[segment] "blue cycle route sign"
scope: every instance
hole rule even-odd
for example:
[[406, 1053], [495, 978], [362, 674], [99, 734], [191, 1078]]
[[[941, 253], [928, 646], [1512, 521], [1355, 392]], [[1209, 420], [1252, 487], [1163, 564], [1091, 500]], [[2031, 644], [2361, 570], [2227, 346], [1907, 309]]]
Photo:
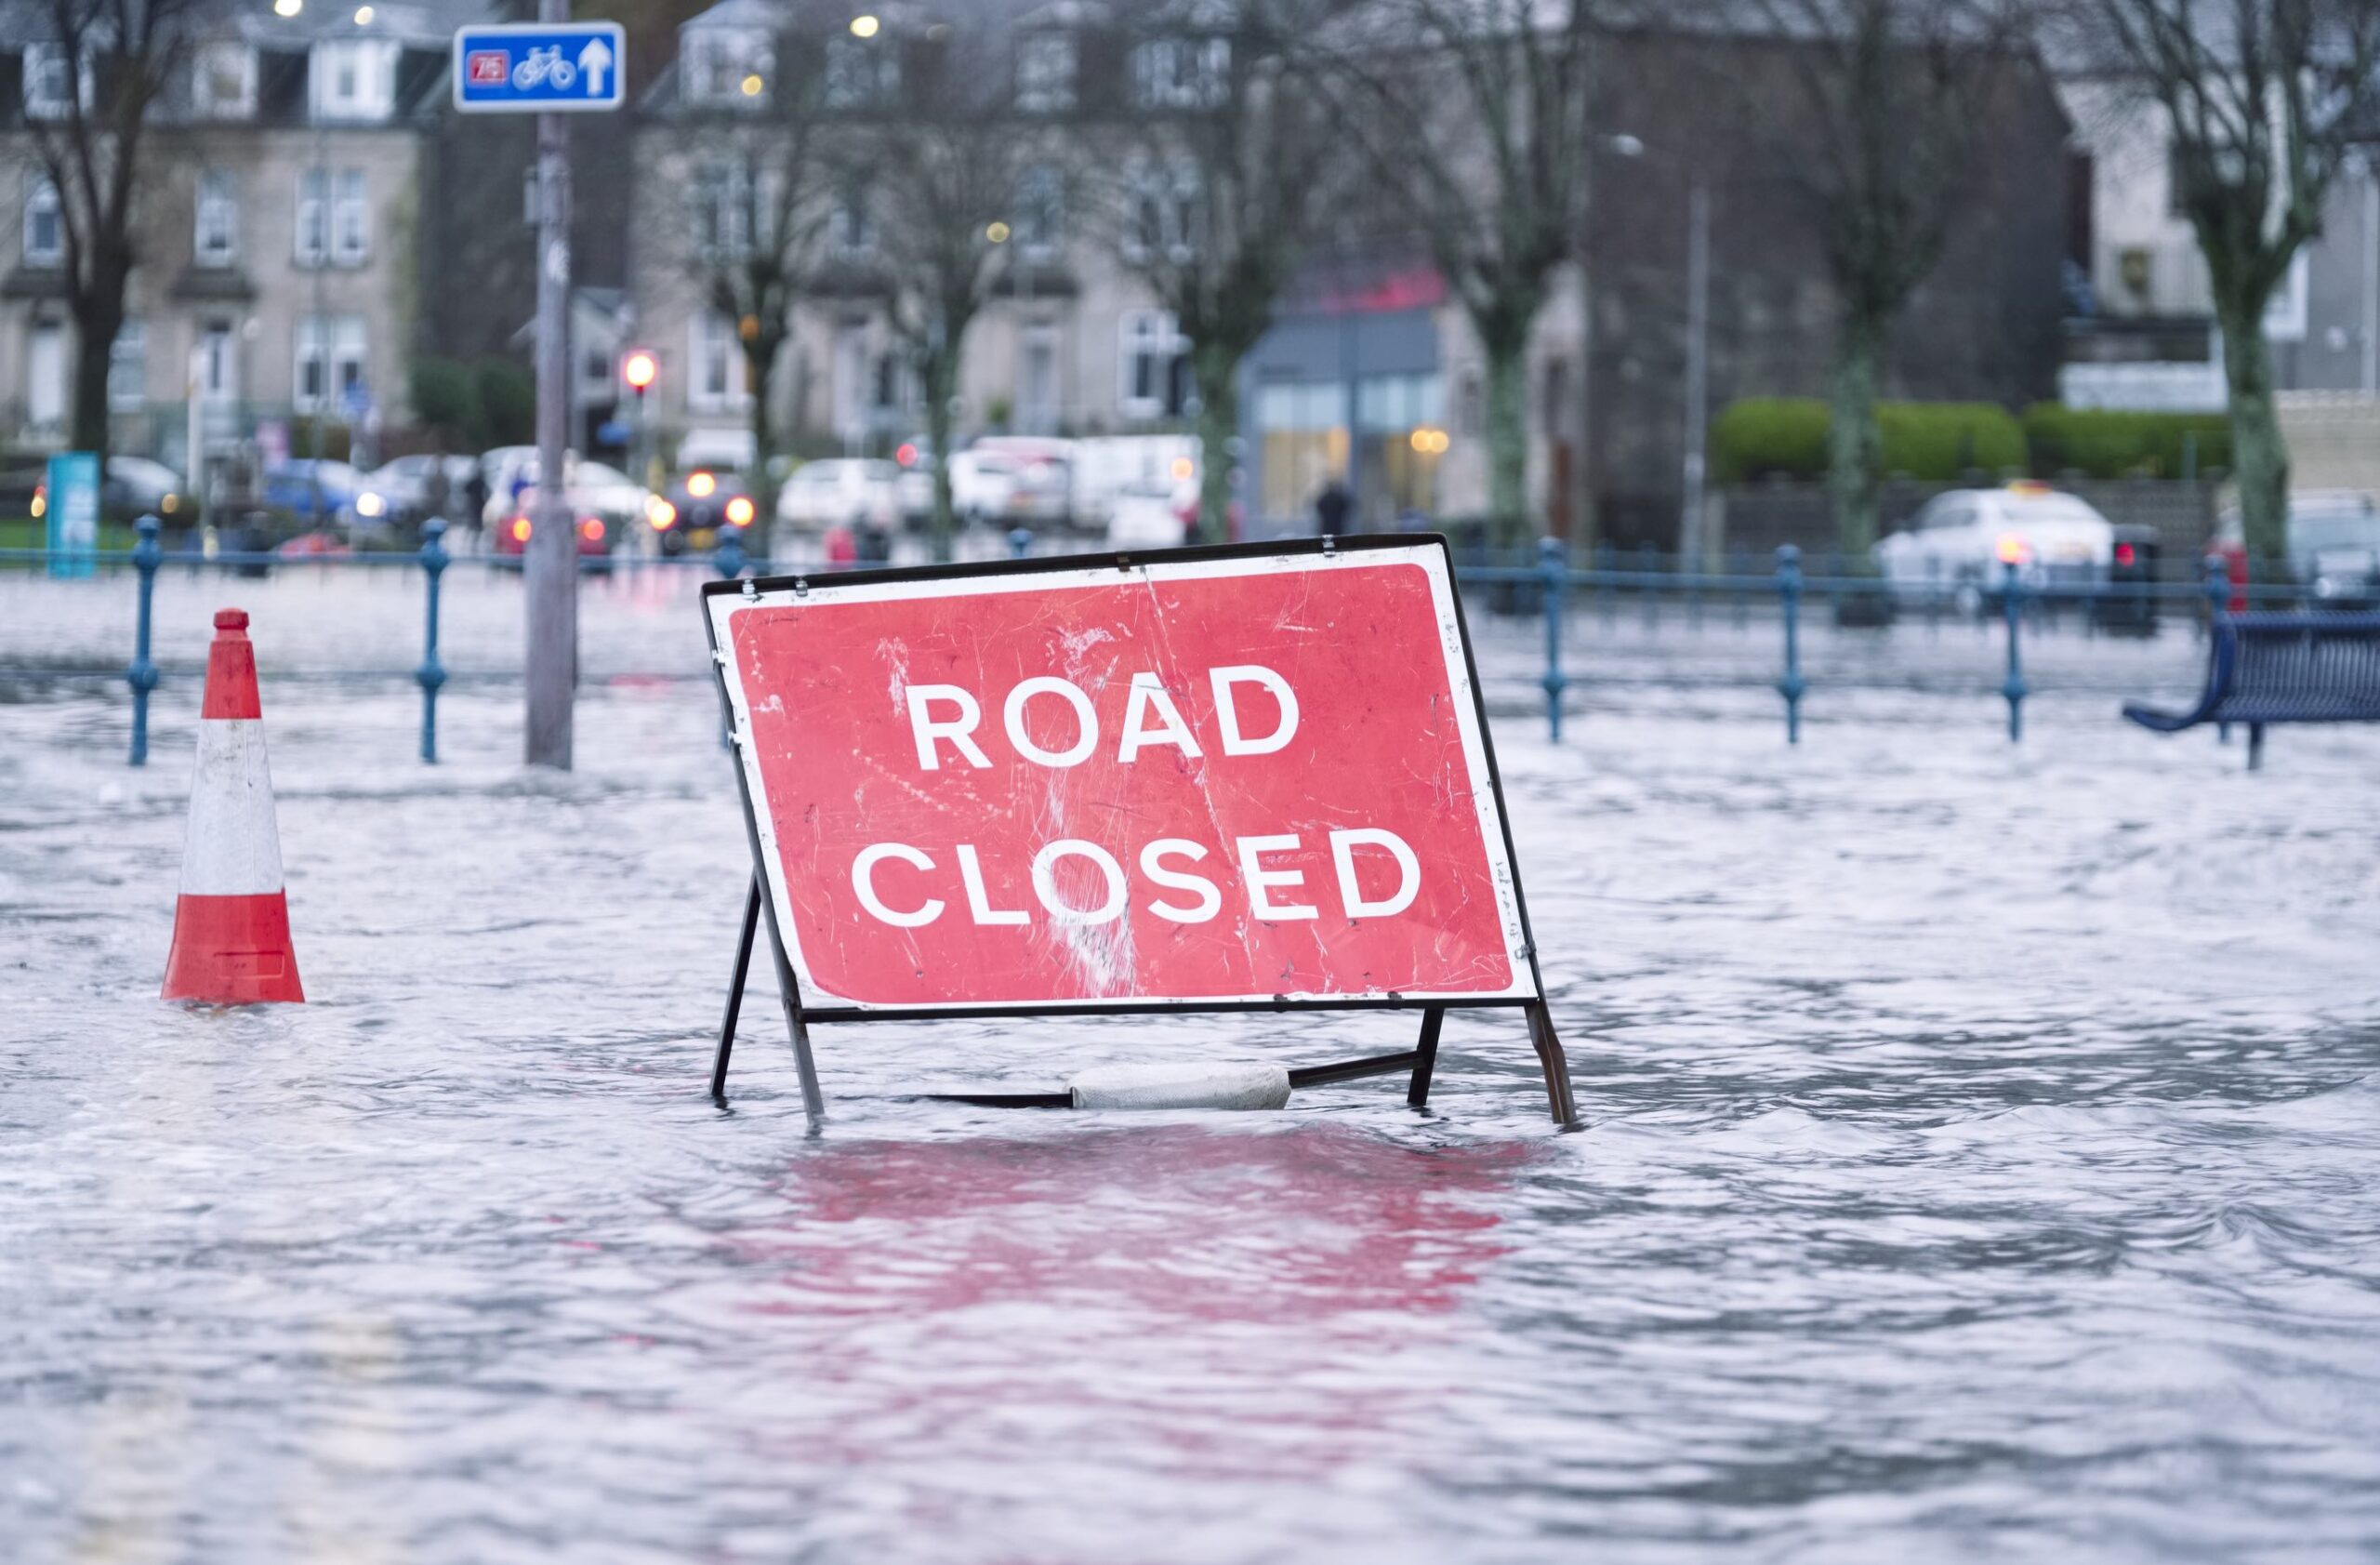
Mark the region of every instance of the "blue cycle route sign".
[[471, 26], [455, 34], [453, 58], [454, 104], [458, 111], [484, 113], [537, 113], [617, 110], [623, 103], [624, 33], [617, 22]]

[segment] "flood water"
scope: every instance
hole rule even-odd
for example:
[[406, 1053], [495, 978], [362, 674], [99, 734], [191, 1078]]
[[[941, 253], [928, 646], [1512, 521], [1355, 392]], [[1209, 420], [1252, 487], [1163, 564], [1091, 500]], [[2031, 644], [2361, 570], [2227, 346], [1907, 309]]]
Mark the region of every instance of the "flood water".
[[123, 768], [121, 695], [75, 678], [18, 680], [0, 699], [0, 1548], [7, 1560], [725, 1561], [2368, 1560], [2380, 1550], [2380, 740], [2366, 731], [2276, 733], [2260, 776], [2206, 736], [2164, 742], [2116, 723], [2105, 694], [2042, 698], [2016, 752], [1988, 698], [1887, 689], [1837, 695], [1788, 753], [1764, 691], [1598, 689], [1559, 749], [1517, 712], [1497, 726], [1532, 911], [1587, 1124], [1554, 1132], [1517, 1016], [1453, 1019], [1429, 1111], [1377, 1080], [1299, 1094], [1281, 1114], [1097, 1116], [962, 1108], [908, 1095], [940, 1081], [1051, 1086], [1089, 1064], [1195, 1055], [1309, 1063], [1407, 1045], [1407, 1019], [1275, 1017], [891, 1025], [818, 1031], [830, 1118], [810, 1134], [773, 1000], [755, 992], [725, 1111], [703, 1092], [747, 862], [709, 691], [692, 680], [616, 680], [588, 691], [575, 776], [522, 773], [512, 693], [466, 688], [446, 703], [447, 764], [413, 762], [414, 696], [394, 682], [272, 680], [264, 692], [307, 1006], [226, 1013], [159, 1005], [197, 704], [193, 681], [162, 694], [154, 765]]

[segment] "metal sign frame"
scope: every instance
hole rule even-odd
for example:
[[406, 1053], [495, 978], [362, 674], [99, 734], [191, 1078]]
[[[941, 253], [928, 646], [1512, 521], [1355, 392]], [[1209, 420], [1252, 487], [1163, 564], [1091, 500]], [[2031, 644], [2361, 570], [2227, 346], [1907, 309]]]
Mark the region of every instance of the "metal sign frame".
[[[1443, 534], [1366, 535], [1058, 556], [708, 582], [700, 590], [704, 624], [725, 732], [736, 749], [735, 775], [754, 867], [710, 1081], [713, 1098], [724, 1103], [726, 1076], [750, 961], [763, 915], [807, 1108], [813, 1121], [825, 1113], [807, 1029], [810, 1024], [1005, 1017], [1403, 1010], [1422, 1012], [1421, 1036], [1413, 1051], [1290, 1070], [1293, 1086], [1410, 1071], [1408, 1101], [1417, 1107], [1426, 1103], [1443, 1015], [1449, 1009], [1522, 1009], [1543, 1072], [1551, 1112], [1558, 1124], [1574, 1122], [1578, 1115], [1562, 1047], [1553, 1027], [1472, 642], [1459, 590], [1453, 593], [1454, 622], [1518, 921], [1527, 972], [1527, 992], [1469, 997], [1339, 996], [1263, 1001], [1081, 1001], [923, 1007], [808, 1008], [783, 938], [775, 898], [768, 893], [768, 860], [728, 676], [711, 601], [723, 595], [755, 600], [762, 591], [805, 593], [814, 585], [863, 586], [1130, 569], [1147, 564], [1325, 557], [1435, 546], [1442, 554], [1449, 585], [1454, 581], [1451, 550]], [[1064, 1106], [1066, 1094], [1033, 1093], [930, 1094], [972, 1103], [1015, 1107]]]
[[[625, 29], [617, 21], [592, 20], [555, 23], [491, 23], [460, 26], [454, 34], [449, 56], [452, 107], [460, 113], [603, 113], [623, 111], [627, 105], [625, 80]], [[502, 40], [575, 38], [588, 34], [601, 35], [611, 48], [611, 89], [604, 98], [573, 98], [483, 99], [467, 98], [466, 60], [472, 45]]]

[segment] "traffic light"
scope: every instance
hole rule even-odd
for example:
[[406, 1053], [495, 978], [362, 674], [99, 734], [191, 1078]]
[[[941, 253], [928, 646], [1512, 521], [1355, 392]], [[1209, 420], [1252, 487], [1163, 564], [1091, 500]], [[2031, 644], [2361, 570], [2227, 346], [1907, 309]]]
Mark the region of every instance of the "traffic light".
[[621, 378], [634, 392], [641, 408], [649, 389], [656, 378], [658, 370], [657, 361], [652, 351], [635, 350], [624, 356], [621, 366]]

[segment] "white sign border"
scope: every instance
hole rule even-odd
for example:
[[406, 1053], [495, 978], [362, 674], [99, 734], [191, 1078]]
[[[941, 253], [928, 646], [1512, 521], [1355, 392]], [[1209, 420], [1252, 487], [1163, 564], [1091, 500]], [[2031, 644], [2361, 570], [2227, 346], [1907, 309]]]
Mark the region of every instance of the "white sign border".
[[[804, 1014], [925, 1015], [996, 1012], [1051, 1014], [1270, 1007], [1444, 1003], [1450, 1006], [1507, 1004], [1539, 1001], [1541, 995], [1503, 814], [1446, 550], [1437, 541], [1200, 559], [1134, 555], [1122, 569], [1109, 557], [1078, 567], [878, 580], [803, 577], [803, 590], [783, 586], [707, 594], [704, 600], [720, 679], [729, 703], [733, 740], [775, 923], [800, 989]], [[805, 959], [758, 760], [747, 694], [733, 655], [734, 617], [756, 609], [1057, 590], [1072, 586], [1116, 587], [1121, 577], [1144, 587], [1162, 580], [1204, 579], [1317, 570], [1378, 568], [1393, 564], [1419, 565], [1429, 580], [1440, 642], [1512, 977], [1505, 988], [1486, 990], [1300, 991], [1230, 996], [869, 1001], [824, 988]]]
[[[449, 59], [451, 106], [459, 113], [615, 113], [627, 109], [625, 27], [616, 21], [591, 20], [567, 23], [490, 23], [457, 27], [452, 41]], [[549, 36], [556, 33], [580, 34], [590, 32], [605, 33], [614, 48], [614, 87], [610, 96], [602, 99], [584, 99], [523, 101], [475, 101], [465, 99], [464, 61], [466, 35], [471, 38]]]

